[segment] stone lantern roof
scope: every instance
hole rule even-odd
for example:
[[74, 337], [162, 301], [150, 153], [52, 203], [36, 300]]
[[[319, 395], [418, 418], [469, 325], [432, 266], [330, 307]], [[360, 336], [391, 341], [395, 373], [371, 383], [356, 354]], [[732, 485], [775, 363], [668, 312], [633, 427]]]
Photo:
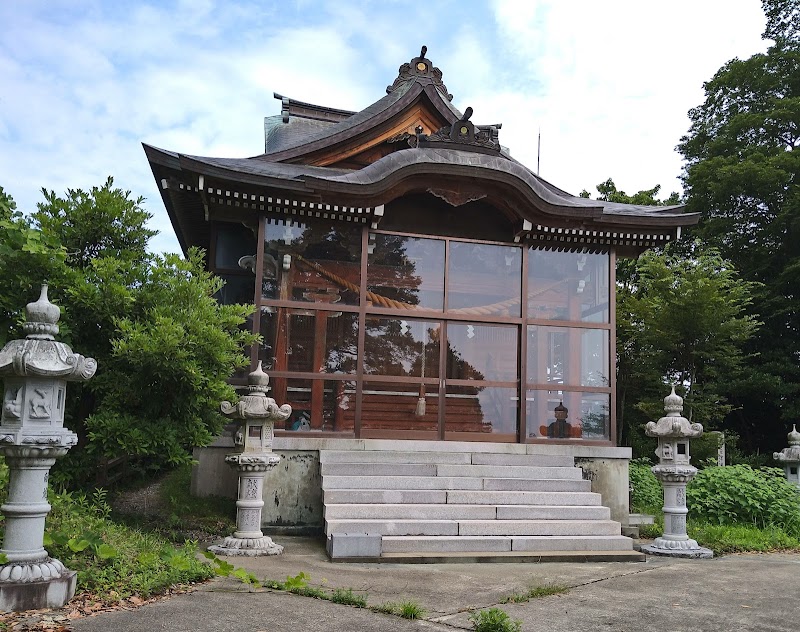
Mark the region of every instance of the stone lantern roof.
[[646, 424], [645, 429], [647, 436], [662, 438], [695, 438], [701, 436], [703, 432], [703, 426], [698, 423], [691, 423], [681, 414], [683, 410], [683, 398], [677, 395], [673, 384], [671, 392], [664, 400], [664, 409], [667, 414], [656, 422], [650, 422]]
[[789, 444], [789, 448], [785, 448], [780, 452], [773, 453], [773, 458], [777, 461], [787, 463], [800, 463], [800, 432], [797, 431], [795, 423], [793, 426], [792, 430], [787, 436]]
[[39, 299], [26, 305], [26, 321], [22, 327], [27, 334], [25, 339], [11, 340], [0, 352], [0, 376], [37, 377], [57, 378], [69, 381], [86, 381], [93, 376], [97, 368], [97, 362], [92, 358], [88, 358], [73, 352], [69, 345], [54, 340], [54, 334], [58, 333], [59, 329], [57, 324], [60, 318], [60, 308], [49, 302], [47, 294], [48, 286], [43, 284]]

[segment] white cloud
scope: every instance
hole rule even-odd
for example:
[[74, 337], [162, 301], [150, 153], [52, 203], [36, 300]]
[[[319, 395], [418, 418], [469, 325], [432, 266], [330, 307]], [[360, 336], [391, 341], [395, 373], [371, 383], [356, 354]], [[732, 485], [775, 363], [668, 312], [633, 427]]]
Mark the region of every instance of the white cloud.
[[688, 126], [686, 111], [702, 101], [702, 85], [726, 60], [765, 48], [759, 37], [764, 22], [758, 0], [727, 2], [723, 12], [716, 3], [677, 1], [666, 3], [581, 1], [466, 3], [453, 0], [437, 3], [435, 14], [413, 15], [405, 2], [340, 3], [332, 1], [281, 3], [180, 0], [172, 5], [65, 1], [0, 3], [0, 22], [6, 26], [0, 48], [0, 182], [24, 210], [34, 208], [41, 185], [58, 191], [101, 184], [110, 173], [120, 186], [145, 196], [160, 236], [153, 245], [158, 251], [178, 248], [140, 142], [197, 155], [248, 156], [263, 152], [263, 117], [280, 111], [272, 91], [339, 108], [360, 109], [379, 99], [401, 65], [426, 44], [460, 110], [472, 105], [475, 123], [503, 123], [501, 139], [518, 159], [535, 168], [537, 130], [542, 127], [542, 175], [573, 193], [611, 177], [629, 193], [661, 182], [666, 192], [676, 188], [681, 158], [672, 150]]

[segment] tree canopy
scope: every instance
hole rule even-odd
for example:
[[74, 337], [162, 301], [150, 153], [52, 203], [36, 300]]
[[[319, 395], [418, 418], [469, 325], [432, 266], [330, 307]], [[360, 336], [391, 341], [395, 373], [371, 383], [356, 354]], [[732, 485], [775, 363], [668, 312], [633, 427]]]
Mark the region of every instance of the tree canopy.
[[111, 177], [103, 186], [69, 191], [63, 196], [43, 189], [44, 200], [29, 218], [18, 214], [10, 197], [0, 189], [0, 314], [0, 342], [22, 335], [18, 328], [24, 306], [38, 295], [37, 286], [46, 279], [51, 284], [50, 298], [63, 309], [59, 337], [80, 353], [98, 359], [98, 374], [86, 384], [71, 384], [68, 392], [66, 424], [79, 435], [79, 444], [54, 468], [54, 476], [71, 485], [93, 484], [95, 472], [104, 459], [127, 455], [135, 468], [154, 469], [191, 460], [191, 448], [208, 443], [224, 422], [218, 410], [219, 401], [236, 397], [227, 380], [235, 369], [248, 365], [243, 350], [255, 337], [242, 328], [253, 306], [219, 304], [214, 297], [224, 282], [205, 271], [203, 251], [192, 249], [186, 256], [149, 254], [147, 244], [155, 232], [145, 226], [150, 216], [142, 207], [142, 199], [113, 186]]
[[683, 180], [689, 210], [703, 214], [696, 235], [715, 248], [738, 269], [744, 279], [759, 283], [755, 290], [752, 309], [764, 323], [747, 348], [752, 355], [747, 376], [730, 382], [726, 392], [735, 409], [726, 420], [727, 427], [737, 430], [751, 450], [771, 451], [785, 445], [786, 423], [800, 417], [800, 182], [800, 8], [794, 0], [764, 0], [763, 7], [768, 20], [764, 37], [775, 42], [765, 53], [727, 62], [704, 86], [705, 102], [690, 111], [691, 127], [678, 146], [686, 160]]

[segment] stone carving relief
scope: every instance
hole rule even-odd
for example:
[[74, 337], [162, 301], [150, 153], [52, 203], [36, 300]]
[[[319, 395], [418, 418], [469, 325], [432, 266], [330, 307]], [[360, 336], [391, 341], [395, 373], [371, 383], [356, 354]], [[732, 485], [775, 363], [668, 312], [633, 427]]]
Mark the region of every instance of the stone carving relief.
[[257, 499], [258, 497], [259, 488], [258, 481], [255, 479], [251, 478], [246, 480], [246, 488], [245, 497], [248, 499]]
[[686, 491], [683, 487], [676, 489], [676, 502], [678, 506], [686, 506]]
[[21, 417], [22, 409], [22, 388], [7, 388], [5, 395], [3, 409], [8, 417], [18, 419]]
[[44, 388], [33, 388], [34, 396], [30, 401], [30, 417], [37, 419], [46, 419], [50, 417], [50, 405], [51, 393], [50, 389]]

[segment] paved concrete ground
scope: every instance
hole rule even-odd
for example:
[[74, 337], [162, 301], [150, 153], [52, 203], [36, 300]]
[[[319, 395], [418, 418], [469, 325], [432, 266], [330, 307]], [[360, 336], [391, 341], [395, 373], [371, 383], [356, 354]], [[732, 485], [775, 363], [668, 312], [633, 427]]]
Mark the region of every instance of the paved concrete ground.
[[546, 584], [569, 585], [569, 592], [537, 599], [525, 603], [500, 605], [510, 616], [523, 622], [523, 630], [548, 632], [638, 631], [653, 629], [676, 631], [798, 631], [800, 554], [741, 555], [709, 560], [678, 560], [650, 557], [642, 563], [545, 563], [401, 565], [389, 564], [334, 564], [328, 561], [320, 540], [282, 536], [274, 539], [286, 546], [283, 556], [229, 560], [250, 570], [260, 578], [283, 580], [302, 571], [311, 576], [310, 584], [327, 588], [350, 588], [366, 597], [370, 606], [412, 599], [428, 610], [425, 621], [413, 621], [308, 598], [263, 589], [253, 592], [234, 580], [220, 578], [192, 593], [150, 604], [133, 611], [117, 611], [75, 621], [71, 628], [77, 632], [160, 630], [179, 632], [259, 631], [352, 632], [379, 630], [470, 630], [469, 612], [498, 604], [504, 597]]

